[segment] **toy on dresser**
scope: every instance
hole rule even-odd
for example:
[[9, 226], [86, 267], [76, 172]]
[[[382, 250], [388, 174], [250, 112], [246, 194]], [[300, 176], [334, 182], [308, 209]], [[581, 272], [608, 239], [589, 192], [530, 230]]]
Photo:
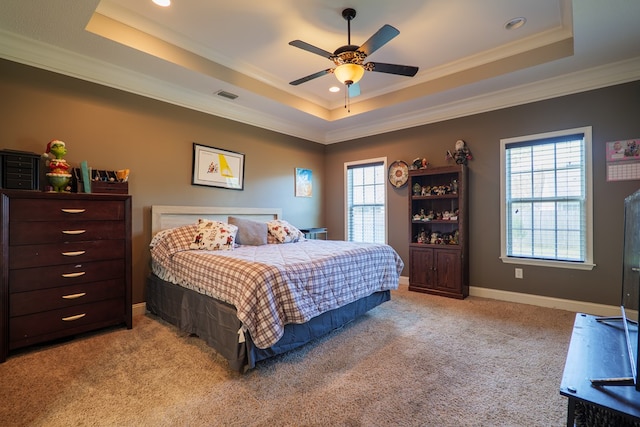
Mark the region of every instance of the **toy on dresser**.
[[69, 172], [69, 165], [63, 158], [67, 152], [65, 142], [55, 139], [47, 143], [46, 152], [42, 155], [50, 171], [46, 175], [49, 182], [56, 192], [64, 192], [70, 190], [69, 185], [72, 176]]

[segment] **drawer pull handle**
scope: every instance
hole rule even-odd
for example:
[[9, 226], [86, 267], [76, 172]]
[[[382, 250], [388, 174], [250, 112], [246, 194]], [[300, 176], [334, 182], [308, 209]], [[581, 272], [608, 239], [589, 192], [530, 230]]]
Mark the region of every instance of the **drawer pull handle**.
[[87, 294], [84, 292], [80, 293], [72, 294], [62, 296], [63, 299], [76, 299], [84, 296]]
[[78, 272], [74, 273], [70, 273], [62, 274], [62, 277], [68, 278], [72, 278], [81, 276], [87, 273], [85, 272]]
[[73, 251], [71, 252], [62, 252], [62, 255], [67, 256], [78, 256], [83, 254], [87, 251]]
[[71, 235], [77, 235], [82, 234], [86, 232], [86, 230], [62, 230], [63, 235], [64, 234]]
[[87, 313], [84, 313], [80, 314], [67, 317], [62, 318], [63, 321], [74, 321], [79, 319], [87, 315], [85, 314]]
[[86, 209], [64, 209], [64, 208], [60, 210], [65, 213], [75, 214], [82, 213], [86, 211]]

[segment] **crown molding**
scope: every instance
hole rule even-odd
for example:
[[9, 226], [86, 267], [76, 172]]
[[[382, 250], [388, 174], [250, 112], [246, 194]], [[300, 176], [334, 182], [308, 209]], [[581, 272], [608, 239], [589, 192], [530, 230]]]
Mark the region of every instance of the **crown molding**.
[[400, 115], [376, 122], [366, 126], [356, 126], [328, 132], [325, 136], [325, 145], [384, 133], [486, 112], [568, 95], [629, 82], [640, 79], [640, 56], [631, 59], [588, 69], [487, 94], [468, 98], [458, 101], [414, 111], [409, 114]]
[[324, 134], [313, 131], [277, 117], [242, 106], [212, 95], [199, 93], [137, 72], [38, 41], [0, 30], [0, 57], [5, 59], [113, 88], [227, 119], [323, 144]]
[[213, 96], [192, 91], [121, 67], [15, 34], [0, 30], [0, 57], [16, 62], [36, 67], [176, 105], [246, 124], [322, 144], [331, 144], [490, 111], [628, 82], [640, 79], [640, 57], [588, 69], [545, 80], [437, 106], [414, 111], [408, 114], [393, 116], [364, 125], [345, 127], [336, 126], [335, 130], [323, 132], [249, 108]]

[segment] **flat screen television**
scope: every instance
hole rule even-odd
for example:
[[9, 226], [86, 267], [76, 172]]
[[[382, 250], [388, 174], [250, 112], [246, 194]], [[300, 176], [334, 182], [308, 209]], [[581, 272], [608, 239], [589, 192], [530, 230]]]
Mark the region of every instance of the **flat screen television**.
[[637, 375], [640, 370], [640, 361], [638, 357], [638, 348], [640, 344], [640, 336], [638, 332], [638, 317], [640, 302], [640, 189], [626, 198], [624, 202], [624, 233], [623, 256], [623, 272], [621, 306], [621, 316], [613, 318], [599, 318], [599, 320], [614, 320], [622, 322], [627, 348], [628, 371], [632, 374], [628, 377], [592, 380], [593, 385], [626, 385], [635, 386], [636, 390], [640, 391], [640, 383]]
[[640, 303], [640, 189], [625, 199], [624, 251], [623, 256], [623, 273], [622, 300], [621, 304], [622, 316], [625, 321], [625, 330], [632, 369], [634, 383], [638, 391], [640, 391], [640, 383], [637, 378], [640, 370], [640, 361], [638, 357], [638, 348], [640, 344], [640, 337], [638, 333], [638, 315]]

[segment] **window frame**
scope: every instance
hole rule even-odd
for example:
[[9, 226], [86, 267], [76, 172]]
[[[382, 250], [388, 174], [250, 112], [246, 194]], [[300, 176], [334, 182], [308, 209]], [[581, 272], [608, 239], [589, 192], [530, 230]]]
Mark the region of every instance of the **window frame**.
[[[576, 128], [510, 138], [500, 139], [500, 217], [501, 251], [500, 258], [502, 263], [584, 270], [592, 270], [595, 266], [593, 258], [593, 203], [592, 126]], [[585, 165], [584, 169], [585, 191], [585, 201], [584, 206], [586, 219], [585, 230], [585, 261], [568, 261], [507, 256], [507, 203], [506, 196], [507, 182], [506, 148], [510, 145], [560, 137], [573, 134], [584, 134], [584, 157]]]
[[382, 163], [383, 172], [385, 172], [385, 178], [383, 179], [384, 203], [384, 243], [388, 245], [388, 234], [389, 230], [388, 223], [388, 194], [386, 182], [387, 161], [387, 157], [379, 157], [377, 158], [373, 158], [348, 162], [344, 163], [344, 204], [345, 207], [344, 212], [344, 220], [345, 240], [348, 240], [349, 232], [349, 197], [348, 178], [348, 172], [349, 168], [379, 163]]

